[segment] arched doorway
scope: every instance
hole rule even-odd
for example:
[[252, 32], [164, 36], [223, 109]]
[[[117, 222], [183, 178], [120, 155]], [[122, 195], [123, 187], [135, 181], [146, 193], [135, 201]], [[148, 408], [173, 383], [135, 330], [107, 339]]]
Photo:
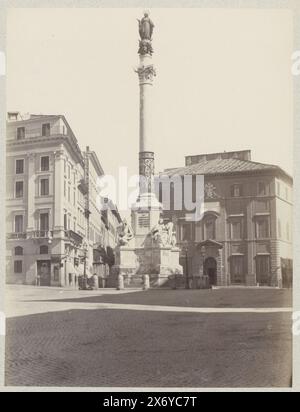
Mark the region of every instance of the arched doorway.
[[217, 264], [216, 260], [213, 257], [209, 257], [205, 259], [204, 264], [204, 274], [208, 276], [210, 285], [216, 285], [217, 283]]

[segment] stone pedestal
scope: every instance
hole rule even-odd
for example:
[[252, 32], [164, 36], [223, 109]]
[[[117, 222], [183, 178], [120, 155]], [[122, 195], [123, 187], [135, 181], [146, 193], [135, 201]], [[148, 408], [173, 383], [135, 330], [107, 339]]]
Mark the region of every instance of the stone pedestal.
[[170, 278], [171, 279], [173, 275], [182, 275], [183, 271], [182, 267], [179, 263], [179, 254], [180, 250], [171, 246], [161, 247], [152, 246], [131, 248], [133, 247], [119, 246], [116, 251], [116, 262], [111, 271], [111, 282], [114, 282], [117, 286], [119, 275], [123, 276], [125, 287], [142, 287], [145, 281], [144, 275], [149, 275], [149, 286], [154, 287], [167, 286], [171, 286]]
[[158, 222], [160, 215], [162, 211], [162, 206], [153, 193], [144, 193], [139, 196], [136, 202], [132, 207], [131, 218], [132, 226], [135, 236], [135, 246], [139, 248], [143, 248], [152, 247], [152, 238], [150, 232], [154, 225]]

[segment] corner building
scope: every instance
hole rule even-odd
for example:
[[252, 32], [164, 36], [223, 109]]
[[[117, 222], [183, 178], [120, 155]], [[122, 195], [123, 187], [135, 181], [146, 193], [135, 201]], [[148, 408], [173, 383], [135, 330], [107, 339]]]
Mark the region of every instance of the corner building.
[[[30, 115], [22, 118], [18, 112], [8, 113], [7, 130], [7, 152], [6, 165], [7, 169], [6, 202], [7, 264], [7, 283], [34, 284], [45, 286], [55, 286], [76, 287], [79, 275], [84, 274], [84, 266], [88, 276], [94, 273], [105, 275], [109, 270], [105, 261], [95, 260], [95, 251], [100, 247], [107, 249], [106, 238], [115, 239], [115, 227], [111, 227], [113, 234], [108, 233], [109, 228], [101, 218], [103, 212], [95, 207], [97, 192], [91, 190], [90, 184], [96, 179], [95, 174], [102, 175], [103, 171], [96, 154], [88, 149], [86, 153], [81, 152], [76, 138], [65, 117], [60, 115]], [[120, 220], [118, 213], [114, 212], [118, 217], [113, 221], [116, 225]], [[89, 168], [90, 161], [94, 166]]]
[[197, 222], [191, 222], [188, 218], [189, 210], [174, 210], [174, 199], [169, 211], [164, 211], [164, 217], [173, 221], [177, 228], [178, 245], [182, 249], [180, 261], [191, 285], [198, 288], [204, 275], [210, 285], [222, 286], [233, 285], [292, 287], [292, 210], [293, 182], [291, 177], [278, 166], [251, 161], [251, 151], [246, 151], [226, 152], [189, 156], [185, 157], [185, 167], [168, 169], [164, 173], [170, 177], [192, 175], [193, 183], [193, 199], [196, 201], [195, 176], [204, 175], [204, 216]]

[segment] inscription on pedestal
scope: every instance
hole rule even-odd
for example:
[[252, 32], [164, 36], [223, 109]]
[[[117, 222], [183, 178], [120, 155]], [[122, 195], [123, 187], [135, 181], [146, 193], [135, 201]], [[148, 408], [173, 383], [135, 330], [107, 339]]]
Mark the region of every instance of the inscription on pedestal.
[[148, 213], [141, 213], [143, 214], [139, 214], [138, 219], [138, 226], [141, 228], [149, 228], [150, 226], [150, 214]]

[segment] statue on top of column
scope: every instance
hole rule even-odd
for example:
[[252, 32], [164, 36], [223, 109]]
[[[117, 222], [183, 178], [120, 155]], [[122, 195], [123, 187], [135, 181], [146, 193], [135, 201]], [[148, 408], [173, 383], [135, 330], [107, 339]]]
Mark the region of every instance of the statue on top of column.
[[152, 40], [152, 36], [154, 25], [150, 18], [149, 19], [149, 14], [146, 10], [144, 13], [144, 17], [140, 20], [138, 18], [139, 26], [139, 33], [142, 41], [143, 40], [147, 40], [151, 41]]
[[145, 11], [144, 16], [140, 21], [138, 18], [139, 28], [139, 34], [141, 39], [139, 42], [139, 48], [138, 53], [142, 55], [148, 54], [152, 55], [153, 51], [151, 42], [154, 25], [152, 21], [149, 17], [149, 13]]

